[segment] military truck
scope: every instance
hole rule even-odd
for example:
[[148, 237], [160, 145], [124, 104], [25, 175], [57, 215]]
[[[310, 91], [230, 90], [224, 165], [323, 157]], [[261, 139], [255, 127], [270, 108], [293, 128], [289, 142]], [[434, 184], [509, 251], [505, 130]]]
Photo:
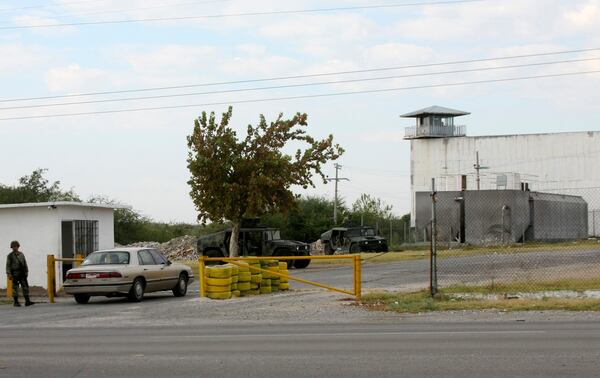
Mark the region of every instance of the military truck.
[[[238, 241], [240, 256], [310, 256], [310, 245], [302, 242], [281, 239], [279, 229], [275, 228], [271, 228], [250, 222], [243, 222], [240, 231]], [[229, 247], [232, 231], [229, 229], [224, 231], [200, 237], [197, 243], [197, 247], [199, 254], [211, 257], [224, 257], [229, 256]], [[305, 269], [309, 264], [311, 260], [305, 259], [300, 260], [287, 260], [288, 267], [294, 267], [298, 269]]]
[[336, 251], [355, 253], [362, 252], [388, 252], [388, 247], [387, 240], [380, 236], [376, 235], [374, 228], [370, 227], [361, 226], [359, 227], [337, 227], [327, 231], [321, 235], [320, 239], [324, 249], [325, 254], [333, 255]]

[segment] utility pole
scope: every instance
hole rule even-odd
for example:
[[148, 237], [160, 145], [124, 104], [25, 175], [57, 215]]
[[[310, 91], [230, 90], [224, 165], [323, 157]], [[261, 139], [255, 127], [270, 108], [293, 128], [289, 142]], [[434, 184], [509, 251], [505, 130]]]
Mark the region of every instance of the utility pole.
[[476, 151], [476, 164], [474, 164], [474, 167], [476, 171], [476, 176], [477, 190], [480, 190], [480, 170], [484, 169], [488, 169], [490, 167], [485, 167], [480, 165], [479, 156], [479, 151]]
[[343, 167], [340, 164], [336, 163], [334, 164], [335, 170], [335, 178], [326, 178], [327, 181], [334, 181], [335, 183], [334, 205], [334, 212], [333, 217], [334, 225], [337, 225], [337, 215], [338, 193], [338, 182], [341, 181], [351, 181], [347, 178], [340, 178], [338, 174], [339, 170]]

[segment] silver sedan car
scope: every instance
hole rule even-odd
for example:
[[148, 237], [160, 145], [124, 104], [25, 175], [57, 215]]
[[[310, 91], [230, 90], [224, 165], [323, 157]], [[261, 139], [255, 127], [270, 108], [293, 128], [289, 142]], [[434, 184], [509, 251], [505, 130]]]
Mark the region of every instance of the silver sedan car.
[[156, 250], [151, 248], [118, 248], [108, 250], [96, 251], [86, 257], [81, 266], [68, 271], [63, 286], [65, 293], [73, 295], [77, 303], [84, 304], [88, 302], [91, 296], [127, 296], [131, 301], [138, 302], [142, 300], [144, 293], [171, 290], [176, 297], [185, 296], [188, 285], [193, 279], [193, 273], [189, 266], [171, 262]]

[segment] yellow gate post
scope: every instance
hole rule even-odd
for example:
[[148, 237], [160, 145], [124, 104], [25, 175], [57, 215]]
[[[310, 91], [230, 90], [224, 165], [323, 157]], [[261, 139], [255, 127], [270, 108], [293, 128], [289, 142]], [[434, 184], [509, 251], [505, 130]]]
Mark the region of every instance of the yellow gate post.
[[56, 273], [55, 272], [55, 259], [54, 255], [47, 255], [47, 287], [48, 297], [49, 303], [54, 303], [54, 299], [56, 290], [55, 277]]
[[356, 299], [359, 300], [361, 299], [362, 290], [361, 285], [361, 258], [360, 254], [358, 254], [354, 256], [354, 288]]
[[74, 267], [79, 267], [83, 261], [84, 260], [84, 256], [81, 254], [76, 254], [75, 257], [74, 263]]
[[12, 298], [13, 296], [13, 292], [12, 279], [8, 277], [7, 278], [7, 282], [6, 297], [8, 298]]
[[205, 260], [206, 256], [201, 256], [199, 259], [199, 274], [198, 272], [200, 287], [199, 293], [200, 297], [206, 297], [206, 290], [205, 269]]

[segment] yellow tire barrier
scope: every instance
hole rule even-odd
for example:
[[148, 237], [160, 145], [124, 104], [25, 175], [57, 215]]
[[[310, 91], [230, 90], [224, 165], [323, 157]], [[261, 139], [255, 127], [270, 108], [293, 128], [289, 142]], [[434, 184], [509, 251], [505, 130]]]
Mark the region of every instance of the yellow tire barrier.
[[237, 275], [238, 275], [239, 271], [239, 267], [237, 265], [233, 264], [231, 264], [232, 272], [232, 276]]
[[232, 277], [232, 283], [237, 283], [239, 280], [239, 276], [237, 275], [233, 276]]
[[286, 270], [288, 269], [287, 262], [279, 262], [279, 270], [281, 271]]
[[232, 284], [232, 278], [206, 278], [206, 282], [208, 286], [227, 286]]
[[265, 287], [261, 286], [260, 289], [260, 294], [270, 294], [272, 292], [272, 288], [270, 287]]
[[231, 290], [234, 291], [234, 290], [238, 290], [238, 283], [232, 283], [231, 286]]
[[272, 283], [271, 279], [263, 279], [260, 285], [260, 287], [270, 287]]
[[252, 290], [248, 291], [248, 294], [251, 295], [260, 295], [261, 293], [259, 289], [255, 289], [257, 290]]
[[240, 261], [236, 263], [238, 263], [240, 265], [238, 266], [239, 272], [250, 272], [249, 264], [246, 262]]
[[250, 282], [251, 280], [251, 276], [250, 272], [240, 272], [238, 278], [239, 276], [239, 282]]
[[252, 290], [258, 290], [260, 286], [259, 285], [258, 283], [251, 283], [250, 288]]
[[218, 266], [207, 266], [206, 269], [206, 273], [209, 278], [230, 278], [232, 275], [232, 265], [222, 265]]
[[279, 286], [273, 286], [271, 287], [271, 291], [272, 293], [276, 292], [279, 292]]
[[251, 290], [251, 283], [249, 282], [243, 282], [238, 283], [238, 289], [241, 291], [246, 291]]
[[279, 287], [280, 290], [289, 290], [289, 283], [281, 283]]
[[240, 297], [241, 296], [241, 292], [238, 290], [232, 290], [232, 296], [236, 297]]
[[[289, 281], [287, 277], [280, 277], [280, 282], [283, 283], [288, 283]], [[280, 270], [280, 273], [285, 275], [289, 275], [289, 271], [286, 269], [284, 270]]]
[[263, 277], [262, 274], [255, 274], [257, 275], [252, 275], [251, 278], [250, 282], [255, 283], [261, 283]]
[[232, 293], [230, 292], [216, 292], [218, 293], [211, 292], [207, 292], [207, 297], [211, 299], [230, 299], [232, 295]]
[[227, 286], [208, 286], [206, 287], [206, 291], [209, 293], [214, 293], [231, 292], [231, 285]]

